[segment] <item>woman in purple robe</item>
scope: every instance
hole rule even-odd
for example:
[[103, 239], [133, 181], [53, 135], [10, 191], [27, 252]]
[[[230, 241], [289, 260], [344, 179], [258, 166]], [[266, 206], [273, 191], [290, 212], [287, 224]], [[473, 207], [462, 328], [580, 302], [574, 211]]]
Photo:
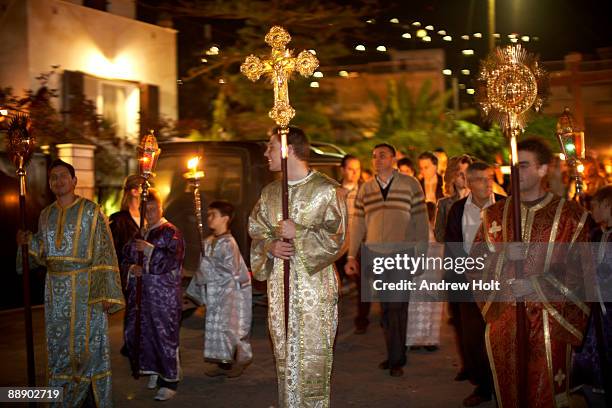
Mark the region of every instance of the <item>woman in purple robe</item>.
[[[162, 204], [159, 195], [154, 189], [150, 189], [145, 214], [148, 227], [144, 240], [134, 238], [125, 246], [122, 266], [128, 273], [128, 304], [124, 336], [128, 352], [133, 360], [136, 341], [140, 341], [139, 374], [149, 375], [148, 389], [160, 388], [154, 398], [161, 401], [169, 399], [175, 395], [179, 380], [179, 337], [181, 313], [181, 279], [184, 254], [184, 242], [181, 232], [163, 217]], [[140, 319], [141, 331], [140, 339], [135, 339], [136, 309], [136, 292], [135, 288], [137, 275], [142, 277], [141, 315]], [[138, 251], [144, 252], [143, 267], [138, 265]]]

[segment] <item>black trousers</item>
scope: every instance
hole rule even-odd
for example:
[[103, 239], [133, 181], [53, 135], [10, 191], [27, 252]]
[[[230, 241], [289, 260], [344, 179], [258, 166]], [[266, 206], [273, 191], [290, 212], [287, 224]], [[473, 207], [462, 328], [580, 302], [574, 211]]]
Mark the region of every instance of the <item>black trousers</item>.
[[[361, 278], [360, 273], [352, 278], [356, 281], [357, 291], [356, 306], [357, 304], [357, 315], [354, 321], [355, 327], [361, 329], [366, 329], [369, 324], [369, 315], [371, 306], [371, 302], [361, 302]], [[340, 277], [341, 281], [347, 276], [344, 272], [344, 267], [346, 263], [347, 259], [347, 254], [346, 252], [335, 262], [335, 266], [338, 272], [338, 276]], [[359, 255], [358, 253], [357, 259], [359, 259]]]
[[161, 378], [161, 377], [162, 376], [158, 377], [157, 384], [159, 388], [165, 387], [166, 388], [177, 391], [178, 386], [179, 381], [175, 382], [168, 382]]
[[479, 308], [475, 302], [463, 302], [454, 304], [458, 306], [452, 311], [460, 316], [453, 316], [453, 321], [458, 325], [457, 329], [459, 333], [458, 338], [460, 342], [460, 347], [464, 365], [469, 380], [476, 385], [475, 393], [487, 397], [491, 395], [493, 390], [493, 382], [488, 357], [486, 353], [485, 334], [486, 325]]
[[381, 302], [382, 314], [382, 323], [387, 351], [389, 367], [394, 368], [403, 367], [406, 363], [406, 340], [407, 320], [408, 302]]
[[357, 315], [354, 321], [355, 327], [361, 329], [366, 329], [369, 324], [369, 315], [371, 307], [371, 302], [361, 302], [362, 280], [360, 274], [355, 277], [357, 289], [356, 305], [357, 307]]

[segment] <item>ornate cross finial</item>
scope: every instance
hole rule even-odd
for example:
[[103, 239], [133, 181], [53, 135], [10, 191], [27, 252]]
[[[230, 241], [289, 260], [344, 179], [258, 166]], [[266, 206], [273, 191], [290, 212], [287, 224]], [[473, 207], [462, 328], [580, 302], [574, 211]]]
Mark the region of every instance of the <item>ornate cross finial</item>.
[[301, 51], [296, 58], [292, 56], [292, 51], [285, 47], [291, 40], [289, 33], [283, 28], [279, 26], [273, 26], [265, 37], [266, 43], [272, 47], [271, 58], [262, 60], [257, 56], [249, 55], [241, 66], [240, 70], [247, 78], [254, 82], [264, 75], [269, 76], [274, 88], [274, 105], [269, 115], [280, 127], [286, 127], [295, 115], [295, 111], [289, 103], [288, 82], [293, 72], [297, 70], [302, 76], [307, 77], [313, 74], [319, 64], [318, 59], [309, 51]]

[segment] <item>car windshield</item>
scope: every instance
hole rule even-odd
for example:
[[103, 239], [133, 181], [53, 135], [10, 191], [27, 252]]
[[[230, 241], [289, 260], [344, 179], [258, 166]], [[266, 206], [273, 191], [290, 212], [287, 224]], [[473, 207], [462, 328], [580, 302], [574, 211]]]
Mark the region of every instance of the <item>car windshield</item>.
[[[166, 153], [161, 155], [155, 172], [154, 185], [158, 190], [164, 203], [164, 216], [182, 231], [186, 242], [186, 250], [184, 266], [186, 270], [195, 270], [199, 261], [199, 235], [195, 216], [193, 191], [188, 181], [183, 175], [188, 172], [187, 162], [196, 152], [191, 153]], [[243, 174], [246, 158], [239, 152], [224, 151], [220, 152], [207, 150], [197, 170], [204, 170], [204, 177], [200, 182], [201, 197], [203, 206], [214, 200], [226, 200], [238, 207], [245, 197], [241, 180]], [[206, 223], [205, 208], [202, 208], [202, 220], [206, 231]]]

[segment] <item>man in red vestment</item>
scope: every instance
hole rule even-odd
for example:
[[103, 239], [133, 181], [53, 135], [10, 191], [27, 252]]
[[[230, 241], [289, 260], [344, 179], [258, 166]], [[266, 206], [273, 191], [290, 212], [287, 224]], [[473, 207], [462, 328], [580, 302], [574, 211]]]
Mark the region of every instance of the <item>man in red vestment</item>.
[[[483, 211], [482, 223], [472, 248], [471, 257], [486, 256], [486, 268], [468, 273], [470, 279], [488, 281], [492, 279], [500, 282], [500, 291], [480, 292], [479, 306], [487, 324], [485, 338], [499, 408], [518, 407], [517, 383], [516, 298], [523, 298], [526, 303], [526, 323], [528, 340], [526, 360], [527, 368], [527, 398], [529, 407], [562, 407], [568, 404], [571, 347], [581, 344], [590, 308], [582, 301], [590, 270], [588, 257], [573, 243], [588, 242], [587, 211], [578, 204], [556, 196], [544, 189], [542, 182], [552, 157], [550, 149], [540, 140], [530, 139], [518, 144], [518, 154], [520, 173], [520, 184], [522, 243], [511, 243], [513, 235], [512, 197], [499, 202]], [[523, 269], [517, 276], [516, 263], [522, 259]]]

